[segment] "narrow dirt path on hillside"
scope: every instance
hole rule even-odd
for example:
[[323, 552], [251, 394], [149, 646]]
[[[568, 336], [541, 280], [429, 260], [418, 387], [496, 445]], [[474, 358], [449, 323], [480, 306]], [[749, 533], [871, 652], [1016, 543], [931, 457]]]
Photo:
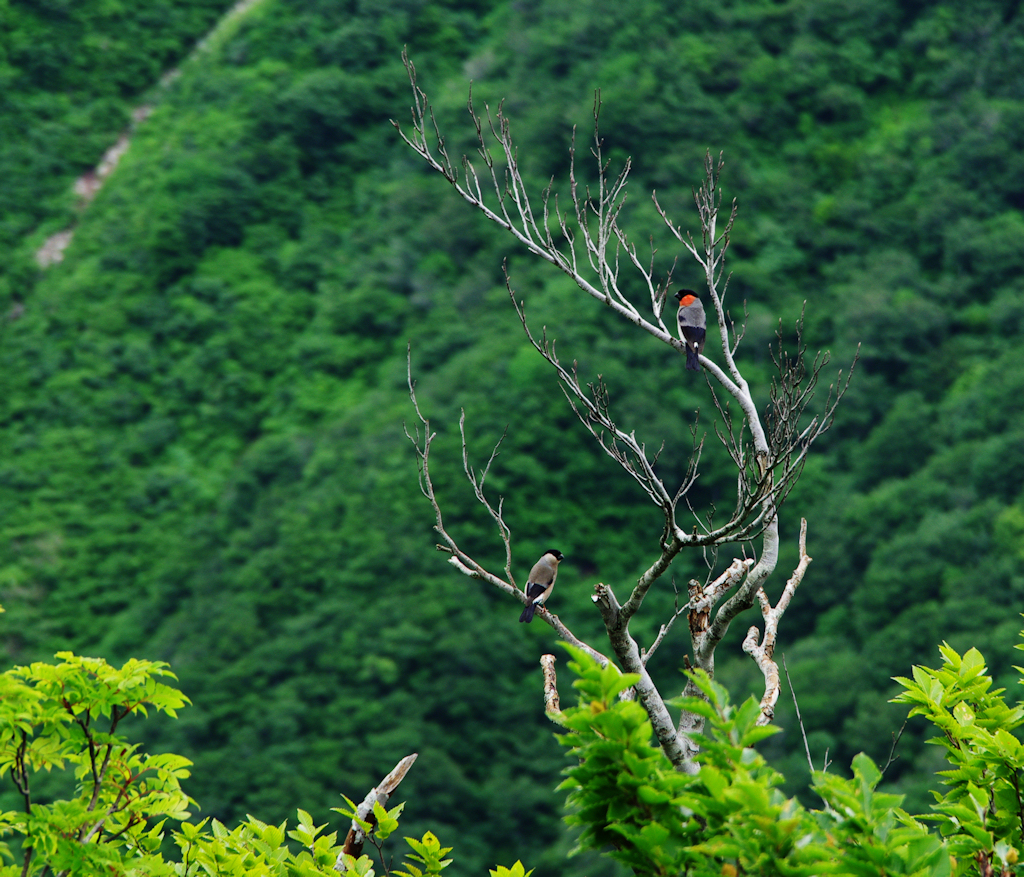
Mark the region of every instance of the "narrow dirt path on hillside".
[[[74, 193], [79, 196], [78, 211], [80, 216], [115, 169], [131, 145], [131, 137], [137, 127], [152, 113], [153, 103], [139, 105], [131, 114], [131, 121], [112, 146], [108, 148], [97, 165], [77, 179], [73, 186]], [[40, 267], [44, 269], [63, 260], [65, 251], [73, 240], [76, 224], [50, 236], [35, 253], [35, 258]], [[196, 44], [183, 63], [187, 63], [210, 46], [212, 39], [225, 27], [235, 22], [262, 0], [239, 0], [221, 18]], [[158, 87], [164, 88], [179, 75], [180, 65], [166, 72], [159, 80]]]

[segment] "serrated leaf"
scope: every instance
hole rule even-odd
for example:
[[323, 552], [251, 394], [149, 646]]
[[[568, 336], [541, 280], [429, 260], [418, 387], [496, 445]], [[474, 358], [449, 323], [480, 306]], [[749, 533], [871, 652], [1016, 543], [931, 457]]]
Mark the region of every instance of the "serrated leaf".
[[954, 706], [953, 711], [954, 718], [962, 728], [973, 723], [975, 718], [973, 710], [965, 703], [961, 701]]
[[644, 783], [637, 788], [637, 796], [642, 803], [651, 805], [667, 803], [672, 800], [672, 796], [664, 791]]

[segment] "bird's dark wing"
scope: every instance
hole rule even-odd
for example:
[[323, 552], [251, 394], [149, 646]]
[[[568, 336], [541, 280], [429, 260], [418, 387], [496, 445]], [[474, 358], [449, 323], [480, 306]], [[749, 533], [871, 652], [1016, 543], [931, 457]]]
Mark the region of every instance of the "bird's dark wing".
[[704, 340], [706, 335], [706, 329], [692, 326], [686, 326], [682, 328], [683, 334], [687, 341], [694, 344], [698, 344]]
[[530, 582], [528, 583], [526, 589], [526, 595], [529, 599], [533, 599], [542, 594], [546, 589], [550, 583], [550, 579], [548, 583]]

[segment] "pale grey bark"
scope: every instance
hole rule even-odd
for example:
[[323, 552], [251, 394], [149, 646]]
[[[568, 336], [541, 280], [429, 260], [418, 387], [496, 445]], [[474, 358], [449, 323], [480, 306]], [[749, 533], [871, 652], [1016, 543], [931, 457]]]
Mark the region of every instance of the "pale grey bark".
[[807, 521], [802, 518], [799, 541], [800, 558], [797, 566], [785, 586], [777, 603], [774, 608], [762, 587], [756, 593], [764, 622], [764, 633], [762, 638], [756, 625], [750, 626], [742, 645], [744, 652], [751, 656], [761, 671], [765, 681], [765, 692], [760, 703], [761, 711], [760, 724], [767, 724], [773, 719], [776, 705], [781, 688], [781, 683], [778, 666], [774, 659], [774, 653], [777, 640], [779, 622], [803, 578], [811, 561], [806, 551]]
[[[378, 803], [385, 808], [387, 803], [418, 757], [418, 753], [413, 753], [400, 760], [382, 781], [369, 790], [362, 802], [356, 807], [355, 815], [360, 821], [373, 823], [373, 813], [374, 805]], [[353, 818], [348, 834], [336, 859], [334, 870], [342, 873], [346, 872], [345, 855], [358, 858], [361, 854], [368, 832]]]

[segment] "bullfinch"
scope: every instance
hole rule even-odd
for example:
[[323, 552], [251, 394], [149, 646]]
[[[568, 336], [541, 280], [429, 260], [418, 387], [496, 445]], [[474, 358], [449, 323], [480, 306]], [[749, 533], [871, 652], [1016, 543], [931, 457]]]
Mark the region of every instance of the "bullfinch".
[[544, 604], [552, 591], [557, 575], [558, 565], [564, 557], [560, 551], [553, 549], [548, 549], [534, 565], [530, 572], [525, 589], [525, 594], [529, 601], [526, 605], [519, 619], [520, 622], [530, 623], [533, 619], [536, 608]]
[[690, 370], [701, 370], [698, 357], [703, 351], [705, 343], [706, 327], [706, 318], [703, 305], [692, 289], [683, 289], [674, 294], [679, 303], [678, 316], [678, 322], [680, 338], [686, 347], [686, 368]]

